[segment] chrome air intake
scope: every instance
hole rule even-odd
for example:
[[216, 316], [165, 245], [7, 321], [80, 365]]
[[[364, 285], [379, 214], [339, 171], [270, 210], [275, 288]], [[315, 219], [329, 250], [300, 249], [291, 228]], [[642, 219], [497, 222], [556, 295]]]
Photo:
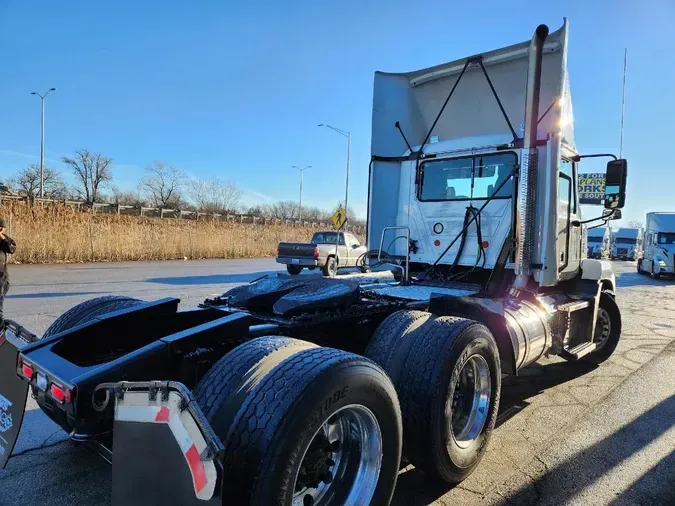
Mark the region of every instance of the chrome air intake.
[[547, 25], [538, 25], [530, 45], [525, 110], [525, 118], [524, 147], [519, 176], [520, 184], [518, 198], [517, 231], [517, 251], [515, 268], [516, 278], [513, 287], [518, 291], [526, 289], [532, 273], [532, 257], [534, 241], [538, 163], [537, 136], [537, 127], [539, 111], [539, 101], [540, 95], [542, 58], [544, 43], [549, 31]]

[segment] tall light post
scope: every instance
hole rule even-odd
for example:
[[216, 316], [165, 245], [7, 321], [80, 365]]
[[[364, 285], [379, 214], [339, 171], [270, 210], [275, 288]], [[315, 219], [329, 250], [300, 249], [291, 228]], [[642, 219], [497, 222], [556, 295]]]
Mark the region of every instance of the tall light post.
[[302, 200], [303, 180], [303, 176], [304, 170], [305, 170], [312, 167], [311, 165], [306, 166], [301, 168], [301, 167], [295, 165], [291, 167], [298, 169], [300, 172], [300, 188], [299, 209], [299, 221], [301, 221], [302, 205]]
[[51, 88], [43, 94], [32, 92], [31, 95], [38, 95], [41, 99], [41, 142], [40, 165], [40, 176], [41, 180], [40, 189], [40, 197], [44, 199], [44, 110], [44, 101], [46, 97], [51, 91], [55, 91], [57, 88]]
[[344, 209], [346, 214], [348, 211], [348, 196], [349, 184], [350, 162], [351, 133], [347, 131], [325, 124], [319, 124], [318, 127], [326, 127], [347, 138], [347, 166], [346, 177], [345, 200], [345, 205]]

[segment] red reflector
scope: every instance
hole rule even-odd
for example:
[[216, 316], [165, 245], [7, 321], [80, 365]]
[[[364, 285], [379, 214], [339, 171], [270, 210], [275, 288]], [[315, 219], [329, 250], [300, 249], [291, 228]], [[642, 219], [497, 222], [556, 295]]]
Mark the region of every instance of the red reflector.
[[483, 249], [488, 248], [489, 244], [489, 242], [487, 241], [483, 241], [482, 244]]
[[69, 402], [71, 401], [71, 394], [70, 390], [62, 388], [61, 386], [52, 383], [50, 390], [52, 397], [60, 403]]
[[6, 340], [6, 335], [4, 331], [0, 334], [0, 346], [2, 346]]
[[28, 379], [31, 380], [33, 376], [34, 372], [32, 366], [26, 363], [23, 363], [21, 367], [22, 374]]
[[438, 247], [439, 245], [440, 247], [441, 242], [440, 244], [440, 240], [435, 240], [434, 243], [434, 245]]
[[169, 409], [165, 406], [164, 406], [162, 407], [161, 407], [156, 416], [155, 421], [156, 422], [168, 422], [170, 413]]
[[188, 450], [185, 455], [192, 473], [195, 489], [198, 493], [207, 485], [207, 478], [203, 464], [200, 459], [200, 456], [194, 444]]

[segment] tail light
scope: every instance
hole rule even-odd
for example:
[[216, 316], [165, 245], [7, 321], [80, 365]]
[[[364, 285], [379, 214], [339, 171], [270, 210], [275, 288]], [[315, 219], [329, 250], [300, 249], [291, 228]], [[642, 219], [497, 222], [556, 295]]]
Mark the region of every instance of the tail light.
[[314, 252], [314, 258], [317, 259], [319, 258], [319, 246], [317, 245], [315, 245]]
[[65, 402], [70, 403], [71, 399], [71, 393], [69, 389], [61, 387], [62, 386], [52, 383], [50, 390], [51, 395], [54, 399], [60, 403], [64, 403]]
[[29, 364], [25, 362], [21, 364], [21, 372], [24, 377], [29, 380], [32, 380], [34, 374], [34, 370], [32, 366]]

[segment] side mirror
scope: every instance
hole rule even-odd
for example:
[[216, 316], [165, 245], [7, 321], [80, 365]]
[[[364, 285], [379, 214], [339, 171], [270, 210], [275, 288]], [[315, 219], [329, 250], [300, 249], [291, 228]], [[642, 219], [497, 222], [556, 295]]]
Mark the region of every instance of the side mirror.
[[603, 211], [603, 220], [608, 221], [613, 220], [617, 220], [622, 218], [622, 214], [620, 209], [606, 209], [604, 210]]
[[627, 160], [623, 159], [608, 161], [605, 179], [605, 196], [604, 205], [606, 209], [620, 209], [624, 207], [625, 201], [626, 180], [627, 172]]
[[360, 247], [358, 244], [352, 244], [352, 249], [356, 249]]

